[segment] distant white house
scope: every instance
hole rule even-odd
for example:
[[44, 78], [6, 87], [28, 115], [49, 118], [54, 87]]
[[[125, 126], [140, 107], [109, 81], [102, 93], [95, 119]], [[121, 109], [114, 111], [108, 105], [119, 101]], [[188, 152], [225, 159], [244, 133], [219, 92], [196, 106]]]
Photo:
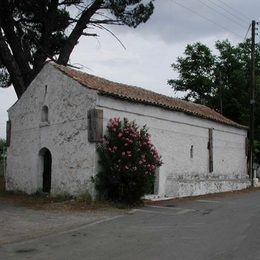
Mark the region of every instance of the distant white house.
[[162, 95], [140, 88], [112, 82], [107, 80], [62, 66], [47, 63], [19, 100], [9, 109], [8, 136], [9, 142], [7, 163], [6, 186], [8, 190], [20, 190], [30, 194], [40, 190], [53, 194], [69, 194], [76, 195], [87, 191], [93, 194], [94, 186], [90, 178], [95, 175], [98, 169], [96, 146], [104, 134], [108, 120], [113, 117], [127, 118], [131, 120], [135, 120], [138, 125], [147, 125], [152, 136], [152, 140], [162, 157], [164, 163], [158, 173], [155, 193], [160, 197], [180, 197], [242, 189], [248, 186], [246, 146], [247, 130], [244, 126], [239, 125], [207, 107]]

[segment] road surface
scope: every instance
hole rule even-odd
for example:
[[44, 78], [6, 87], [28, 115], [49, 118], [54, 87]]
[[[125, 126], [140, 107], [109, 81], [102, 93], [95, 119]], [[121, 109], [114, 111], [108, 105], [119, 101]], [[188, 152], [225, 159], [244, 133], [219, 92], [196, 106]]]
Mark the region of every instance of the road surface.
[[224, 259], [249, 260], [260, 259], [260, 191], [245, 193], [219, 198], [204, 198], [193, 201], [175, 204], [170, 204], [165, 207], [157, 206], [148, 206], [122, 213], [114, 214], [109, 217], [98, 219], [77, 227], [53, 232], [46, 235], [20, 241], [0, 244], [0, 260], [17, 259], [49, 260], [56, 259], [62, 260], [87, 259], [132, 259], [150, 259], [204, 260], [220, 260]]

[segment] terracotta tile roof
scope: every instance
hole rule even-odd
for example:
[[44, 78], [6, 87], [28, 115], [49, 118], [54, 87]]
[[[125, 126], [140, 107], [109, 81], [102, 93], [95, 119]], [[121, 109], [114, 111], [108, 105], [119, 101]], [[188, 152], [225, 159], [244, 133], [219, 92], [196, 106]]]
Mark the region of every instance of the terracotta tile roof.
[[206, 106], [197, 104], [190, 102], [156, 93], [139, 87], [131, 86], [125, 84], [117, 83], [92, 75], [73, 69], [64, 66], [53, 64], [53, 65], [65, 74], [78, 82], [82, 85], [88, 88], [92, 89], [97, 90], [100, 94], [113, 96], [122, 99], [126, 99], [135, 102], [148, 104], [161, 107], [167, 109], [176, 111], [180, 111], [194, 116], [211, 120], [228, 125], [234, 126], [240, 128], [247, 128], [244, 126], [240, 125], [218, 113], [214, 110]]

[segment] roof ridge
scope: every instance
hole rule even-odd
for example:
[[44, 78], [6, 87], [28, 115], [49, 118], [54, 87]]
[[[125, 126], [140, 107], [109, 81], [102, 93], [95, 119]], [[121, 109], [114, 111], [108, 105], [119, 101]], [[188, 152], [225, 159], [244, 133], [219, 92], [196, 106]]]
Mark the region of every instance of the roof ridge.
[[186, 102], [198, 105], [204, 106], [204, 105], [193, 103], [192, 101], [188, 101], [180, 99], [181, 98], [168, 96], [164, 94], [163, 94], [147, 89], [137, 86], [124, 83], [118, 82], [104, 78], [104, 77], [99, 76], [87, 73], [88, 72], [84, 72], [79, 69], [73, 68], [69, 68], [66, 66], [54, 63], [53, 61], [52, 64], [53, 65], [56, 67], [63, 69], [67, 69], [75, 71], [80, 74], [84, 75], [88, 75], [88, 76], [96, 78], [102, 80], [106, 81], [106, 82], [115, 84], [120, 85], [127, 86], [127, 87], [139, 89], [150, 93], [159, 95], [163, 97], [174, 99], [175, 99], [182, 102]]

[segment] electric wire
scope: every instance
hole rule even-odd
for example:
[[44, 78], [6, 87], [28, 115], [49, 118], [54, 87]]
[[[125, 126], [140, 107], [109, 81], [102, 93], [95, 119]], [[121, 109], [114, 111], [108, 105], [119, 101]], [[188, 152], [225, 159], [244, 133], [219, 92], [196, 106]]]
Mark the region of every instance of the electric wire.
[[232, 31], [226, 27], [221, 25], [221, 24], [218, 23], [205, 16], [204, 16], [190, 8], [180, 3], [175, 1], [176, 0], [172, 0], [172, 2], [178, 5], [192, 13], [195, 14], [203, 19], [208, 21], [217, 26], [221, 28], [225, 31], [227, 31], [231, 33], [237, 37], [243, 39], [243, 36], [242, 36], [237, 33], [233, 31]]
[[240, 11], [234, 8], [225, 2], [221, 0], [216, 0], [219, 2], [220, 2], [227, 7], [237, 13], [241, 13], [239, 14], [242, 15], [244, 18], [245, 19], [248, 21], [249, 20], [251, 20], [249, 17]]
[[227, 13], [232, 16], [238, 21], [242, 24], [241, 21], [241, 19], [245, 19], [244, 20], [243, 22], [247, 21], [248, 23], [248, 19], [246, 19], [243, 17], [233, 13], [227, 9], [220, 5], [216, 3], [212, 0], [206, 0], [211, 3], [220, 9], [221, 9]]
[[243, 24], [238, 23], [237, 21], [231, 18], [219, 11], [213, 7], [209, 5], [201, 0], [198, 0], [199, 2], [207, 7], [212, 10], [221, 15], [227, 19], [231, 21], [235, 24], [239, 26], [244, 28]]
[[252, 24], [250, 22], [248, 29], [244, 38], [244, 42], [246, 39], [248, 34], [250, 29], [251, 29]]

